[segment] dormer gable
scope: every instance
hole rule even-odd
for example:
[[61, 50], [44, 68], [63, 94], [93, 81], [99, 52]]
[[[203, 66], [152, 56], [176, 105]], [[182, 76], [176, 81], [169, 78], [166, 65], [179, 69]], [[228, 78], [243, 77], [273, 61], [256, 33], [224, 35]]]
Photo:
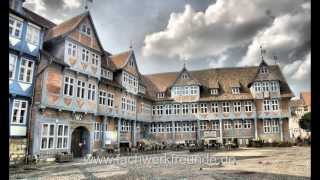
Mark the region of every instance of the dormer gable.
[[199, 86], [201, 85], [199, 81], [195, 78], [192, 75], [184, 66], [183, 68], [178, 75], [176, 79], [172, 84], [170, 87], [177, 86], [193, 86], [191, 85]]

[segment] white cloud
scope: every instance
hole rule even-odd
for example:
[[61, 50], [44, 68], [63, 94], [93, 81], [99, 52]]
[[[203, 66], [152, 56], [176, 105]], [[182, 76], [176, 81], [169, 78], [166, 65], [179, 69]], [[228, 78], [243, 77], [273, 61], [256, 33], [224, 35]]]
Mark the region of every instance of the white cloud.
[[301, 80], [306, 79], [304, 80], [309, 80], [310, 76], [311, 66], [311, 54], [310, 52], [305, 56], [304, 60], [299, 60], [295, 61], [290, 64], [288, 64], [283, 67], [283, 71], [285, 75], [293, 79], [294, 80]]
[[64, 8], [68, 8], [73, 9], [79, 8], [81, 5], [81, 0], [63, 0], [64, 4]]
[[265, 50], [273, 52], [277, 52], [279, 53], [286, 52], [287, 56], [285, 57], [281, 57], [284, 61], [286, 57], [287, 58], [291, 58], [292, 54], [290, 51], [301, 46], [305, 43], [305, 35], [303, 32], [309, 27], [310, 17], [310, 11], [304, 8], [306, 10], [300, 12], [296, 14], [287, 14], [280, 16], [276, 18], [271, 26], [267, 28], [262, 30], [258, 33], [256, 37], [254, 37], [252, 42], [249, 46], [246, 54], [238, 64], [239, 66], [250, 65], [257, 65], [261, 61], [260, 56], [260, 50], [259, 48], [261, 44]]
[[217, 59], [214, 59], [210, 60], [209, 66], [212, 68], [217, 68], [224, 67], [225, 61], [227, 60], [228, 56], [229, 55], [223, 54]]

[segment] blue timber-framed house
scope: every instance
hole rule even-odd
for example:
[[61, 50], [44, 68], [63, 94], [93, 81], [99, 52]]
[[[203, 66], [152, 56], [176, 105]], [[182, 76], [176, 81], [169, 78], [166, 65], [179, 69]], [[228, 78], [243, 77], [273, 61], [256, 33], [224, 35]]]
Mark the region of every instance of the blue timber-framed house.
[[9, 138], [10, 149], [9, 154], [10, 160], [23, 160], [27, 154], [28, 128], [30, 113], [30, 108], [32, 104], [33, 91], [34, 89], [35, 73], [39, 59], [45, 30], [55, 25], [55, 24], [38, 15], [23, 7], [24, 0], [10, 0], [9, 3]]

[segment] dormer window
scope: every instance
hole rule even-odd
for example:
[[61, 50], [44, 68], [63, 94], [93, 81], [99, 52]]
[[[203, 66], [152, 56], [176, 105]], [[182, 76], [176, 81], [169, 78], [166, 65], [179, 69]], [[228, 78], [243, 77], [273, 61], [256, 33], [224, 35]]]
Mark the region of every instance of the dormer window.
[[91, 28], [85, 24], [83, 24], [81, 28], [81, 32], [89, 36], [91, 35]]
[[158, 99], [163, 98], [164, 98], [164, 92], [159, 92], [157, 95]]
[[216, 88], [212, 88], [214, 89], [210, 89], [210, 94], [213, 95], [218, 95], [218, 89]]
[[266, 66], [262, 66], [260, 70], [260, 73], [264, 74], [268, 73], [268, 68]]
[[240, 94], [240, 88], [238, 87], [233, 87], [232, 90], [232, 94]]
[[129, 66], [134, 67], [134, 63], [133, 60], [130, 60], [129, 62]]

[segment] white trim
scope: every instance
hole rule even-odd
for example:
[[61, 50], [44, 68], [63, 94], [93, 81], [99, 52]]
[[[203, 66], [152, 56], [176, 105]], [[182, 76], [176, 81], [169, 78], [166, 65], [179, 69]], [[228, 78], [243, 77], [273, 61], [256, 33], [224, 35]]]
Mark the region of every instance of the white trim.
[[[33, 79], [34, 67], [35, 62], [31, 60], [27, 59], [23, 57], [22, 57], [20, 61], [19, 71], [18, 76], [18, 82], [29, 83], [27, 84], [32, 84]], [[24, 62], [25, 60], [27, 65], [29, 61], [30, 62], [32, 63], [32, 67], [30, 68], [26, 66], [25, 68], [24, 66], [25, 70], [23, 76], [23, 80], [20, 80], [20, 76], [22, 64], [23, 60]], [[27, 82], [26, 80], [27, 74], [27, 70], [31, 70], [30, 75], [30, 82]]]
[[17, 63], [18, 56], [12, 53], [9, 53], [9, 72], [10, 70], [10, 63], [11, 57], [14, 57], [14, 61], [13, 66], [12, 75], [11, 79], [9, 76], [9, 79], [14, 80], [15, 79], [15, 75], [16, 71]]
[[[14, 99], [12, 106], [11, 117], [11, 124], [15, 124], [15, 125], [17, 124], [24, 125], [26, 124], [26, 120], [28, 113], [28, 101], [26, 100], [18, 99]], [[17, 116], [15, 117], [19, 117], [16, 120], [16, 122], [13, 122], [14, 111], [16, 108], [15, 109], [15, 104], [16, 102], [20, 104], [18, 106], [17, 109]], [[20, 122], [21, 112], [22, 110], [26, 111], [24, 112], [23, 121], [22, 123], [18, 122], [19, 120]], [[21, 107], [23, 102], [24, 103], [26, 104], [26, 107], [24, 108]]]

